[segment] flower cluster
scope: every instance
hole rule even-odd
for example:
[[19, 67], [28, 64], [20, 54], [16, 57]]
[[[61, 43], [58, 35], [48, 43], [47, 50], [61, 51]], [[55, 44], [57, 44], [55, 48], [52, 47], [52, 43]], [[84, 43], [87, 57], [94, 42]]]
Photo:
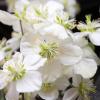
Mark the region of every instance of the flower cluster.
[[[38, 96], [46, 100], [90, 100], [90, 93], [96, 93], [96, 88], [93, 84], [93, 78], [97, 71], [97, 67], [100, 63], [100, 59], [98, 57], [95, 53], [95, 46], [100, 46], [100, 25], [99, 20], [93, 22], [90, 15], [86, 15], [86, 23], [81, 22], [77, 25], [74, 18], [75, 14], [78, 10], [78, 7], [75, 0], [58, 0], [52, 1], [52, 0], [41, 2], [37, 0], [36, 1], [32, 0], [28, 1], [29, 0], [17, 0], [15, 3], [15, 0], [11, 4], [9, 8], [13, 7], [13, 14], [0, 10], [0, 22], [12, 26], [13, 28], [12, 38], [7, 40], [3, 38], [0, 42], [0, 69], [1, 67], [0, 74], [0, 89], [4, 91], [6, 100], [17, 100], [21, 99], [21, 94], [28, 100], [35, 100], [35, 97]], [[78, 32], [72, 33], [72, 30], [76, 27], [80, 31]]]

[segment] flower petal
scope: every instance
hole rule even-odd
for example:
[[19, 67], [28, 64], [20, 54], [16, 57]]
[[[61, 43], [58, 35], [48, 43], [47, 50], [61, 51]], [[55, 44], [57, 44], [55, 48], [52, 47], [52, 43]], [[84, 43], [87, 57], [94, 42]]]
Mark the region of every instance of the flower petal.
[[21, 32], [20, 28], [20, 24], [19, 21], [16, 16], [13, 15], [7, 12], [0, 10], [0, 21], [3, 23], [8, 25], [13, 26], [14, 31], [19, 32]]
[[95, 45], [98, 46], [100, 46], [100, 33], [98, 32], [99, 33], [95, 32], [97, 33], [90, 33], [89, 37], [91, 42]]
[[66, 31], [63, 26], [62, 26], [58, 24], [53, 24], [49, 26], [44, 28], [43, 31], [42, 35], [43, 34], [46, 34], [53, 35], [59, 38], [60, 39], [65, 39], [69, 36], [68, 35]]
[[16, 88], [15, 83], [11, 83], [8, 88], [8, 90], [6, 96], [6, 100], [19, 100], [19, 94], [16, 90]]
[[25, 76], [25, 77], [20, 80], [18, 80], [16, 84], [16, 88], [18, 92], [32, 92], [37, 91], [41, 88], [42, 82], [41, 76], [39, 72], [35, 71], [28, 71]]
[[53, 82], [63, 74], [63, 69], [64, 69], [61, 63], [57, 60], [52, 60], [54, 61], [48, 61], [44, 66], [40, 68], [40, 72], [42, 73], [43, 80], [48, 83], [51, 82], [49, 83]]
[[60, 77], [59, 79], [57, 79], [55, 83], [59, 91], [60, 90], [65, 90], [70, 84], [67, 77], [65, 76]]
[[[57, 11], [65, 9], [64, 8], [64, 6], [58, 2], [51, 0], [52, 1], [48, 1], [45, 5], [44, 8], [48, 10], [48, 14], [51, 15], [55, 13]], [[52, 7], [52, 5], [53, 5], [53, 6]]]
[[40, 90], [39, 95], [42, 99], [49, 100], [56, 100], [58, 98], [58, 94], [59, 94], [57, 90], [55, 88], [54, 90], [47, 92], [41, 91]]
[[37, 70], [38, 69], [45, 64], [46, 60], [45, 58], [41, 58], [41, 56], [37, 55], [33, 54], [35, 55], [30, 55], [26, 56], [23, 62], [24, 63], [24, 67], [28, 70]]
[[61, 49], [61, 53], [60, 62], [61, 60], [62, 64], [67, 65], [72, 65], [80, 61], [82, 57], [83, 53], [81, 48], [77, 46], [73, 45], [65, 45], [67, 46], [63, 46]]
[[98, 56], [97, 57], [96, 53], [92, 50], [93, 49], [88, 46], [87, 46], [83, 48], [84, 55], [83, 56], [84, 58], [88, 58], [93, 59], [97, 62], [98, 65], [100, 65], [100, 60]]
[[78, 87], [81, 81], [82, 81], [82, 77], [80, 75], [76, 75], [74, 74], [73, 78], [72, 76], [73, 82], [73, 86]]
[[4, 59], [5, 55], [6, 55], [4, 51], [0, 51], [0, 61], [2, 61]]
[[75, 100], [76, 99], [78, 95], [78, 91], [74, 88], [70, 88], [72, 89], [67, 90], [64, 95], [63, 100]]
[[74, 69], [75, 73], [83, 76], [83, 78], [90, 78], [94, 76], [97, 70], [97, 66], [96, 62], [92, 59], [87, 59], [85, 58], [78, 63], [74, 65]]
[[8, 74], [7, 73], [0, 70], [0, 89], [2, 89], [6, 87], [9, 81]]

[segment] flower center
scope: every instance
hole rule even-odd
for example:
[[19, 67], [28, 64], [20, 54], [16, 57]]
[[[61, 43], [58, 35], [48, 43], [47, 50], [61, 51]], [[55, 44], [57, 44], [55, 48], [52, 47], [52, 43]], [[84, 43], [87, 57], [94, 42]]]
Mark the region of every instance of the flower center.
[[10, 70], [12, 77], [13, 75], [13, 79], [11, 80], [15, 81], [21, 79], [22, 79], [26, 72], [26, 71], [22, 65], [18, 70], [18, 71], [13, 67], [12, 66], [8, 66], [7, 70], [8, 69], [9, 72]]
[[58, 44], [54, 42], [52, 43], [47, 43], [45, 42], [41, 44], [40, 47], [41, 48], [40, 55], [43, 57], [47, 57], [45, 58], [51, 59], [55, 57], [58, 53]]
[[81, 82], [79, 85], [78, 89], [81, 96], [85, 98], [86, 100], [86, 98], [89, 99], [89, 94], [91, 93], [95, 93], [95, 91], [96, 91], [94, 86], [90, 86], [85, 83], [86, 82]]
[[42, 88], [43, 91], [46, 92], [52, 91], [54, 89], [54, 85], [51, 83], [43, 83]]

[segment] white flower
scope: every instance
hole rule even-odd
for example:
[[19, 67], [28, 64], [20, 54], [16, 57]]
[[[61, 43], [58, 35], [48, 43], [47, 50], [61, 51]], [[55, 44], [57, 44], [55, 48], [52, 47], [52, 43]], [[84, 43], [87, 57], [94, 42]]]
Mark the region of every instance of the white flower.
[[[13, 57], [13, 58], [5, 63], [3, 67], [3, 70], [0, 71], [0, 77], [2, 77], [2, 79], [0, 81], [0, 89], [2, 89], [8, 85], [9, 84], [10, 84], [7, 95], [6, 94], [6, 98], [13, 98], [11, 93], [12, 93], [13, 90], [13, 95], [16, 95], [21, 92], [32, 92], [37, 91], [41, 88], [42, 82], [41, 75], [39, 71], [38, 70], [42, 65], [43, 67], [44, 62], [45, 64], [46, 59], [42, 59], [39, 55], [35, 55], [33, 56], [29, 55], [24, 58], [22, 54], [17, 52]], [[13, 100], [11, 99], [6, 99], [9, 100]]]
[[69, 86], [69, 82], [67, 77], [65, 76], [63, 76], [61, 77], [54, 82], [52, 83], [45, 83], [45, 81], [42, 85], [41, 89], [38, 94], [39, 94], [40, 97], [47, 100], [56, 100], [57, 99], [59, 94], [59, 90], [65, 91], [64, 90]]
[[[64, 10], [64, 6], [58, 2], [52, 0], [50, 1], [49, 1], [43, 5], [44, 4], [40, 5], [42, 4], [37, 4], [37, 2], [34, 6], [34, 3], [27, 7], [26, 14], [26, 16], [25, 16], [27, 20], [31, 23], [35, 24], [36, 23], [41, 23], [46, 21], [49, 22], [47, 21], [52, 22], [54, 22], [56, 17], [57, 15], [58, 17], [58, 15], [63, 17], [64, 15], [65, 17], [65, 14], [63, 10]], [[54, 5], [53, 7], [51, 6]]]
[[69, 41], [72, 41], [72, 44], [77, 45], [82, 49], [83, 54], [81, 60], [77, 63], [71, 66], [75, 74], [83, 75], [81, 76], [84, 78], [90, 78], [94, 76], [97, 70], [97, 65], [99, 65], [100, 64], [100, 60], [92, 49], [89, 45], [88, 41], [83, 37], [82, 37], [80, 33], [78, 34], [79, 33], [71, 34], [70, 32], [71, 38], [71, 40], [69, 37]]
[[38, 34], [30, 34], [30, 35], [28, 34], [24, 36], [21, 42], [21, 44], [20, 48], [21, 52], [25, 55], [30, 55], [28, 54], [33, 55], [35, 53], [39, 54], [41, 57], [49, 59], [47, 61], [47, 62], [41, 70], [44, 76], [44, 81], [45, 79], [49, 81], [54, 81], [62, 75], [64, 70], [64, 66], [67, 65], [71, 65], [75, 64], [81, 60], [82, 52], [82, 50], [78, 46], [67, 43], [65, 40], [57, 39], [59, 38], [55, 37], [55, 33], [54, 36], [52, 32], [52, 34], [49, 34], [41, 35], [37, 33]]
[[83, 77], [77, 75], [73, 77], [73, 88], [71, 88], [65, 92], [63, 99], [64, 100], [76, 100], [77, 96], [78, 98], [78, 100], [82, 100], [82, 99], [86, 100], [90, 99], [89, 95], [90, 93], [94, 93], [95, 91], [95, 87], [93, 86], [93, 82], [91, 80], [87, 79], [88, 80], [81, 78]]
[[86, 24], [82, 23], [81, 23], [77, 26], [79, 30], [80, 29], [82, 31], [82, 35], [83, 33], [84, 35], [89, 37], [90, 41], [95, 45], [100, 46], [100, 31], [98, 29], [100, 26], [100, 24], [98, 20], [96, 21], [91, 21], [91, 16], [86, 16]]

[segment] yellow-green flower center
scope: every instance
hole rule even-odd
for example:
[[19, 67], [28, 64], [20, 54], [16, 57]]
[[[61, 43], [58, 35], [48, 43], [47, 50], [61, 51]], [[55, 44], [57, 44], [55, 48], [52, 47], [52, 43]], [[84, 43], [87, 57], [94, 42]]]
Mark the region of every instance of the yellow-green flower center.
[[9, 72], [10, 70], [12, 77], [13, 75], [13, 79], [11, 80], [15, 81], [23, 78], [26, 72], [26, 71], [22, 65], [17, 71], [14, 67], [10, 66], [8, 66], [7, 68]]
[[89, 94], [92, 93], [96, 92], [95, 87], [94, 86], [90, 86], [85, 83], [86, 82], [81, 82], [79, 85], [78, 89], [79, 91], [80, 96], [81, 96], [86, 100], [90, 100]]
[[42, 91], [46, 92], [50, 92], [51, 91], [55, 88], [54, 84], [50, 83], [43, 83], [42, 88], [41, 87]]
[[43, 57], [47, 57], [45, 58], [51, 59], [55, 57], [58, 53], [58, 44], [54, 42], [52, 43], [47, 43], [45, 42], [41, 44], [40, 47], [41, 48], [40, 55]]

